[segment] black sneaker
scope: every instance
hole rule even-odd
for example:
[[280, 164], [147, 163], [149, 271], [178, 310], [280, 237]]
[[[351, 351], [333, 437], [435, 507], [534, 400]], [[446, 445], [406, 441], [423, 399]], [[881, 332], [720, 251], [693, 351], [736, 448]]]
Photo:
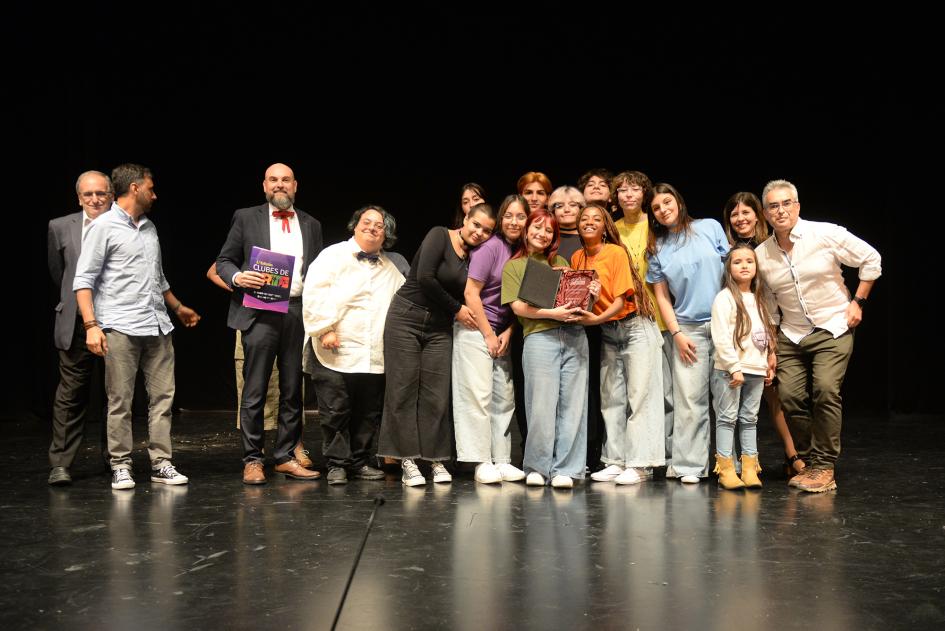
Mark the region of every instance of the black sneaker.
[[136, 486], [130, 470], [126, 468], [119, 468], [113, 470], [112, 480], [111, 485], [112, 489], [132, 489]]
[[366, 480], [382, 480], [386, 477], [383, 471], [365, 464], [357, 468], [353, 472], [353, 476], [355, 479]]

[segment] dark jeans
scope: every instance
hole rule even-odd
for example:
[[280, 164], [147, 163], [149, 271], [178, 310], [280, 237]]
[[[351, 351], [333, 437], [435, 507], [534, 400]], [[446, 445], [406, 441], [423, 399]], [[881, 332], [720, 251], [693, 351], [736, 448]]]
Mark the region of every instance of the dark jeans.
[[370, 462], [372, 444], [380, 422], [384, 398], [384, 374], [344, 373], [325, 367], [316, 359], [314, 363], [312, 377], [318, 399], [323, 439], [323, 452], [330, 467], [357, 469]]
[[304, 334], [301, 299], [291, 299], [288, 312], [284, 314], [275, 312], [260, 310], [250, 328], [242, 332], [244, 356], [244, 385], [240, 411], [240, 420], [245, 462], [263, 459], [264, 435], [264, 409], [270, 376], [275, 362], [279, 371], [279, 404], [277, 436], [274, 451], [274, 458], [277, 465], [293, 459], [292, 451], [301, 439], [302, 427], [302, 353]]
[[451, 459], [452, 425], [449, 416], [452, 340], [452, 317], [438, 311], [426, 309], [395, 294], [387, 315], [384, 336], [384, 349], [386, 378], [384, 409], [379, 439], [378, 456], [442, 461]]
[[606, 438], [606, 431], [601, 407], [600, 384], [600, 376], [602, 333], [600, 326], [589, 326], [584, 328], [588, 343], [589, 360], [588, 364], [591, 368], [589, 372], [588, 402], [587, 415], [587, 440], [586, 463], [592, 472], [602, 468], [601, 459], [603, 444]]

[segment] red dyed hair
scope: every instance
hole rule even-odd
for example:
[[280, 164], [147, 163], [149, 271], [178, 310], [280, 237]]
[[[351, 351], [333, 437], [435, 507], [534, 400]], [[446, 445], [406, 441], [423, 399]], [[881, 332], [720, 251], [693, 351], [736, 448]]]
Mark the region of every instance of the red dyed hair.
[[512, 258], [517, 258], [526, 257], [528, 253], [527, 248], [527, 237], [530, 227], [534, 224], [540, 222], [550, 222], [549, 224], [553, 230], [553, 237], [551, 242], [548, 247], [544, 250], [543, 254], [547, 257], [549, 264], [552, 264], [558, 250], [560, 243], [560, 233], [558, 224], [553, 214], [548, 211], [543, 209], [532, 211], [525, 224], [520, 246]]

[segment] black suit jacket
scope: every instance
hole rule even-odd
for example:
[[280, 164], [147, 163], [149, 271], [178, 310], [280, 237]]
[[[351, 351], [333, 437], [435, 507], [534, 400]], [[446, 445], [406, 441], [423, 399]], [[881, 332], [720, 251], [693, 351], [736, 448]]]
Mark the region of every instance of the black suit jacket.
[[51, 220], [48, 227], [47, 251], [47, 262], [52, 279], [59, 292], [59, 301], [56, 307], [56, 314], [54, 330], [54, 340], [56, 348], [66, 351], [70, 349], [76, 323], [77, 306], [75, 294], [72, 289], [77, 263], [80, 253], [84, 212], [81, 211]]
[[[270, 226], [269, 203], [258, 206], [240, 209], [234, 213], [227, 238], [217, 258], [216, 265], [217, 273], [233, 290], [228, 314], [227, 323], [230, 328], [245, 331], [251, 326], [255, 319], [258, 310], [242, 306], [243, 291], [232, 284], [232, 278], [238, 272], [247, 271], [253, 246], [270, 249]], [[303, 280], [308, 267], [322, 250], [322, 233], [319, 221], [296, 208], [303, 239], [303, 259], [302, 272]]]

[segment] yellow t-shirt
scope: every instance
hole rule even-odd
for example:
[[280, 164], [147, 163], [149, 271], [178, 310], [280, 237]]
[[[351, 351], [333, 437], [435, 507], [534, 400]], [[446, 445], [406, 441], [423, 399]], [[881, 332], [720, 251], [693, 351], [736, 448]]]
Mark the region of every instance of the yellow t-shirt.
[[[648, 268], [646, 253], [648, 237], [648, 223], [646, 219], [646, 215], [642, 215], [643, 220], [635, 224], [629, 224], [624, 217], [614, 222], [620, 235], [622, 243], [626, 246], [630, 253], [631, 259], [641, 279], [645, 279]], [[649, 283], [644, 283], [646, 293], [654, 307], [656, 321], [661, 331], [667, 330], [659, 312], [652, 287]]]

